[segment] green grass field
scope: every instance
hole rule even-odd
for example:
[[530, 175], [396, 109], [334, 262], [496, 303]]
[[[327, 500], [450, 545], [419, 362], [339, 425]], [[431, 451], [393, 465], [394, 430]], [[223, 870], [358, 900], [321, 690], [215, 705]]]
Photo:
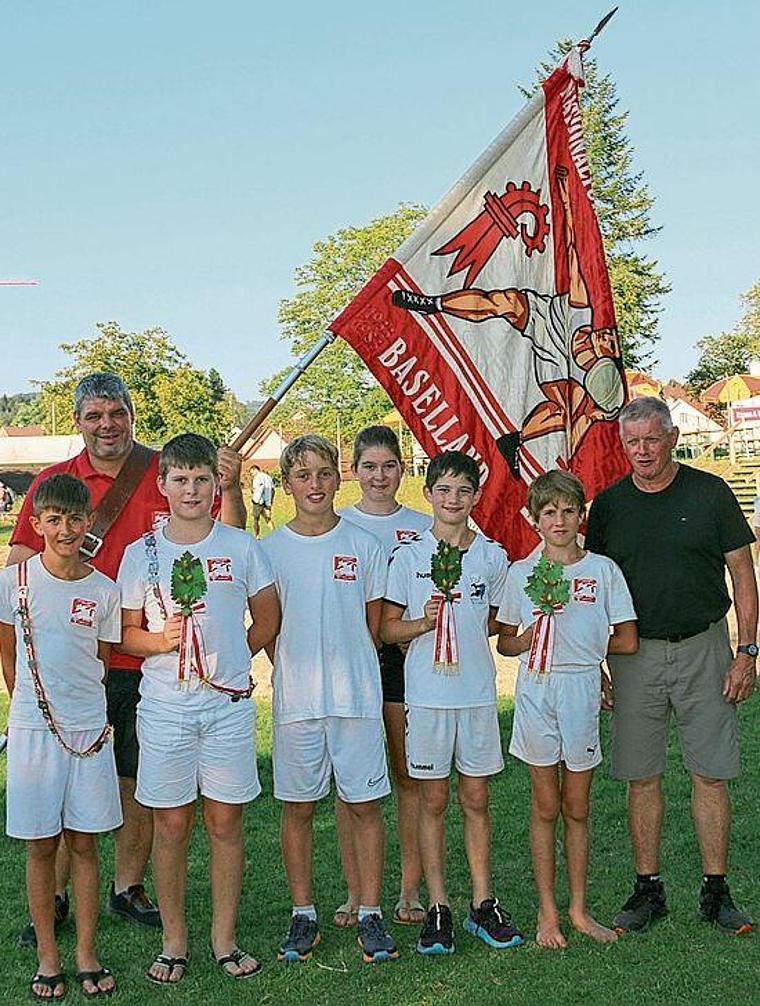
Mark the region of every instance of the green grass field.
[[[456, 807], [450, 811], [449, 863], [450, 887], [457, 927], [457, 953], [451, 958], [424, 958], [414, 952], [415, 928], [394, 927], [401, 954], [399, 961], [377, 966], [363, 965], [353, 934], [331, 926], [332, 911], [342, 899], [338, 853], [330, 802], [321, 805], [316, 822], [316, 898], [321, 914], [322, 943], [311, 962], [301, 965], [278, 965], [273, 957], [288, 920], [289, 900], [279, 856], [277, 805], [271, 795], [271, 720], [269, 705], [259, 704], [260, 765], [264, 794], [246, 810], [247, 871], [240, 915], [240, 944], [265, 961], [263, 973], [246, 983], [224, 977], [210, 959], [208, 947], [209, 908], [205, 840], [198, 828], [192, 844], [189, 892], [191, 959], [188, 975], [178, 988], [156, 988], [142, 977], [159, 944], [156, 935], [103, 914], [100, 937], [102, 961], [112, 967], [119, 981], [118, 1002], [190, 1004], [267, 1003], [465, 1004], [475, 1002], [514, 1004], [651, 1002], [660, 1003], [757, 1003], [760, 972], [760, 939], [756, 936], [733, 938], [695, 921], [700, 868], [689, 812], [687, 781], [673, 750], [668, 779], [668, 804], [662, 864], [672, 914], [648, 934], [626, 936], [613, 945], [603, 947], [573, 935], [565, 952], [543, 951], [531, 943], [535, 908], [527, 841], [528, 786], [525, 769], [512, 759], [492, 787], [494, 874], [496, 891], [529, 937], [526, 947], [495, 952], [459, 929], [468, 899], [468, 877], [461, 841], [461, 819]], [[590, 904], [601, 920], [608, 920], [628, 895], [632, 877], [625, 818], [624, 789], [600, 770], [595, 784]], [[753, 703], [742, 709], [746, 774], [734, 788], [735, 812], [732, 883], [738, 903], [758, 914], [757, 885], [760, 868], [757, 833], [757, 795], [760, 790], [760, 727]], [[5, 964], [0, 982], [0, 1004], [27, 1001], [26, 985], [34, 970], [34, 953], [16, 947], [16, 935], [25, 921], [23, 843], [5, 839], [0, 846], [0, 928]], [[384, 898], [387, 914], [395, 901], [398, 854], [391, 826]], [[61, 938], [65, 970], [73, 971], [74, 932], [70, 924]], [[103, 892], [110, 876], [111, 840], [102, 841]], [[501, 720], [505, 746], [511, 723], [511, 706], [503, 702]], [[0, 785], [4, 791], [4, 757], [0, 765]], [[386, 801], [389, 824], [393, 805]]]

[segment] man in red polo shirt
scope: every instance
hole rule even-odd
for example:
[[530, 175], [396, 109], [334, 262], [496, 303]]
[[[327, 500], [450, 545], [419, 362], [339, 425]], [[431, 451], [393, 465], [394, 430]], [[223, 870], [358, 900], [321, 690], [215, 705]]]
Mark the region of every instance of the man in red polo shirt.
[[[114, 745], [124, 818], [123, 827], [115, 832], [115, 872], [108, 907], [111, 912], [152, 928], [160, 926], [159, 912], [144, 890], [144, 877], [152, 845], [152, 811], [134, 800], [138, 753], [135, 723], [136, 706], [139, 700], [140, 660], [113, 651], [107, 680], [108, 718], [114, 729]], [[118, 475], [134, 447], [133, 430], [134, 408], [126, 385], [117, 375], [99, 372], [81, 379], [74, 392], [74, 422], [86, 445], [78, 456], [45, 469], [32, 483], [20, 512], [12, 538], [8, 565], [20, 562], [42, 549], [42, 540], [33, 530], [29, 519], [34, 491], [40, 480], [59, 472], [70, 473], [88, 484], [95, 509]], [[158, 528], [169, 515], [166, 500], [157, 490], [158, 456], [155, 452], [135, 489], [104, 535], [102, 544], [88, 562], [115, 581], [125, 547], [149, 530]], [[225, 446], [218, 453], [221, 495], [214, 512], [224, 524], [245, 528], [246, 512], [240, 482], [240, 455]], [[68, 864], [66, 855], [59, 857], [55, 913], [57, 922], [62, 922], [68, 914], [68, 896], [65, 889], [68, 876]], [[34, 945], [37, 939], [31, 924], [21, 933], [21, 944]]]

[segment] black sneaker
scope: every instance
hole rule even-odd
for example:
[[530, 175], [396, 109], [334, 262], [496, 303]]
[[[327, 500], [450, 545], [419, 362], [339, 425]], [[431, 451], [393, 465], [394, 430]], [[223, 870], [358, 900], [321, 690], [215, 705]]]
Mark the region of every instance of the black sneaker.
[[524, 942], [523, 934], [511, 923], [511, 915], [502, 909], [497, 899], [485, 899], [477, 909], [471, 905], [469, 914], [464, 920], [463, 925], [464, 929], [481, 939], [489, 946], [496, 949], [501, 949], [519, 946]]
[[422, 294], [419, 294], [404, 290], [397, 290], [392, 293], [392, 301], [393, 305], [408, 311], [412, 311], [425, 314], [434, 314], [440, 311], [436, 297]]
[[620, 932], [645, 930], [655, 921], [668, 913], [664, 888], [662, 880], [637, 880], [631, 897], [626, 901], [621, 910], [613, 919], [612, 928]]
[[108, 912], [149, 928], [161, 928], [161, 922], [159, 910], [153, 903], [148, 896], [142, 884], [132, 885], [124, 892], [117, 894], [112, 883], [107, 908]]
[[453, 923], [451, 911], [449, 906], [436, 903], [429, 909], [416, 946], [417, 951], [424, 955], [443, 954], [453, 954], [455, 950], [453, 938]]
[[720, 928], [734, 935], [746, 934], [754, 931], [754, 921], [736, 907], [730, 893], [729, 885], [723, 879], [718, 881], [709, 881], [703, 882], [700, 893], [698, 915], [701, 920], [715, 924]]
[[290, 927], [278, 950], [277, 957], [278, 961], [290, 963], [298, 961], [303, 962], [310, 958], [314, 949], [319, 943], [321, 939], [318, 929], [317, 922], [301, 914], [296, 914], [291, 917]]
[[[63, 896], [55, 894], [54, 929], [56, 936], [69, 917], [70, 907], [68, 892], [64, 892]], [[37, 947], [37, 938], [33, 923], [30, 921], [27, 925], [21, 932], [18, 938], [18, 944], [22, 947]]]
[[394, 941], [387, 929], [383, 918], [375, 912], [359, 920], [357, 927], [357, 936], [358, 942], [363, 952], [363, 959], [365, 963], [378, 963], [397, 959], [399, 954]]

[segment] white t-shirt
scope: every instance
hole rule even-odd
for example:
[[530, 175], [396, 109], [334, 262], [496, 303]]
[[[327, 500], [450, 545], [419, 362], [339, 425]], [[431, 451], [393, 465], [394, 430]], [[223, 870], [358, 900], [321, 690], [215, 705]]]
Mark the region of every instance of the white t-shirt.
[[[488, 640], [489, 609], [500, 605], [507, 575], [508, 557], [501, 546], [478, 534], [462, 557], [462, 575], [457, 588], [463, 596], [453, 606], [459, 652], [459, 673], [448, 675], [434, 670], [434, 629], [411, 641], [405, 660], [405, 702], [411, 706], [451, 709], [488, 705], [496, 701], [495, 666]], [[413, 620], [423, 617], [425, 604], [435, 590], [431, 577], [431, 560], [438, 547], [438, 541], [429, 529], [414, 540], [399, 546], [392, 555], [385, 598], [406, 608], [403, 619]]]
[[[28, 604], [39, 674], [56, 724], [61, 730], [98, 730], [106, 723], [105, 668], [97, 656], [97, 641], [115, 643], [121, 640], [120, 592], [116, 584], [94, 568], [84, 579], [70, 581], [57, 578], [46, 570], [38, 553], [27, 561]], [[39, 708], [27, 659], [18, 612], [17, 569], [13, 566], [0, 571], [0, 622], [15, 625], [16, 645], [16, 680], [9, 718], [9, 725], [30, 728], [47, 728]]]
[[349, 505], [338, 512], [349, 521], [375, 535], [381, 542], [389, 559], [395, 546], [412, 539], [431, 526], [433, 516], [402, 506], [391, 514], [377, 515], [363, 512], [354, 505]]
[[309, 536], [298, 534], [285, 525], [271, 534], [261, 543], [271, 563], [282, 606], [282, 626], [276, 644], [272, 678], [274, 723], [283, 723], [326, 717], [381, 718], [382, 705], [379, 660], [366, 620], [366, 603], [384, 596], [387, 568], [384, 551], [376, 537], [342, 518], [335, 527], [323, 535]]
[[[570, 581], [570, 601], [555, 617], [555, 639], [551, 672], [569, 672], [597, 668], [607, 652], [610, 626], [637, 618], [631, 596], [621, 571], [613, 560], [592, 552], [588, 552], [580, 561], [565, 567], [565, 575]], [[542, 553], [538, 552], [510, 567], [503, 602], [497, 614], [497, 621], [526, 628], [537, 620], [538, 611], [525, 592], [525, 584]], [[520, 654], [521, 669], [526, 669], [529, 653]]]
[[[179, 607], [171, 600], [171, 574], [173, 562], [187, 551], [201, 560], [207, 591], [194, 615], [201, 637], [209, 677], [219, 685], [234, 688], [246, 688], [251, 658], [244, 621], [248, 606], [248, 599], [273, 582], [272, 572], [258, 542], [242, 530], [214, 522], [212, 529], [202, 541], [190, 545], [174, 543], [167, 538], [163, 528], [155, 533], [159, 570], [159, 589], [167, 615], [179, 613]], [[174, 651], [145, 658], [142, 668], [141, 696], [187, 707], [189, 700], [194, 705], [204, 705], [218, 700], [221, 694], [203, 685], [196, 674], [192, 674], [188, 683], [179, 683], [179, 653]], [[162, 632], [165, 619], [150, 581], [145, 540], [141, 537], [126, 548], [117, 579], [122, 588], [122, 606], [129, 610], [144, 610], [149, 632]]]
[[258, 471], [252, 480], [252, 502], [267, 507], [271, 507], [273, 496], [273, 481], [270, 475], [262, 471]]

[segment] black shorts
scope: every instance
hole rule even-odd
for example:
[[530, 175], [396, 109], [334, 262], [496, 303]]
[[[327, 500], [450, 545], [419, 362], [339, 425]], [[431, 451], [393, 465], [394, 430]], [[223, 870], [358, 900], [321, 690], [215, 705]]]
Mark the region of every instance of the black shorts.
[[139, 688], [142, 675], [142, 671], [110, 668], [106, 682], [107, 710], [108, 721], [113, 728], [114, 752], [118, 776], [135, 779], [137, 775], [139, 748], [136, 731], [136, 710], [140, 699]]
[[404, 655], [399, 646], [395, 644], [382, 644], [379, 653], [383, 700], [385, 702], [404, 703]]

